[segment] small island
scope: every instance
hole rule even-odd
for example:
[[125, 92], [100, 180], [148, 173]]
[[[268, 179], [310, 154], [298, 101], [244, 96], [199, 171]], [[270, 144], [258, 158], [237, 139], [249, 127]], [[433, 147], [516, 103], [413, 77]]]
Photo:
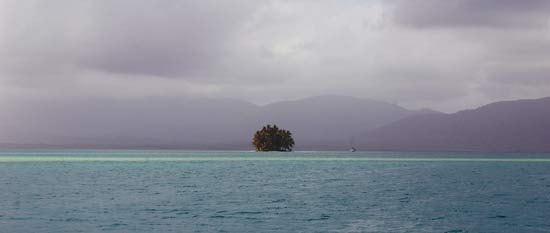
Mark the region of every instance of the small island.
[[295, 144], [294, 140], [290, 131], [283, 129], [279, 129], [276, 124], [272, 126], [268, 124], [261, 129], [255, 132], [252, 143], [255, 147], [257, 151], [263, 151], [261, 152], [269, 151], [290, 152]]

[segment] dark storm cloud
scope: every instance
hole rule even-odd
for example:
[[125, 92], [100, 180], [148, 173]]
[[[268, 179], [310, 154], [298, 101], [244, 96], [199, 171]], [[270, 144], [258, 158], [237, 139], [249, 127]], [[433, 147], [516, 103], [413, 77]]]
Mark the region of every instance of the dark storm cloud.
[[398, 22], [407, 25], [419, 27], [524, 27], [539, 26], [548, 24], [550, 8], [550, 1], [542, 0], [427, 0], [417, 1], [403, 0], [398, 2], [396, 10], [396, 18]]

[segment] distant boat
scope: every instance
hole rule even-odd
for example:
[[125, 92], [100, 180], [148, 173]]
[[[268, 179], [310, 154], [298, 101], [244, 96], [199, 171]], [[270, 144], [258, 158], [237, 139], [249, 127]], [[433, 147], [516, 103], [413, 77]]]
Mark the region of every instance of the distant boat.
[[356, 152], [356, 148], [353, 146], [354, 142], [354, 138], [353, 135], [350, 139], [349, 144], [350, 148], [349, 151], [352, 152]]

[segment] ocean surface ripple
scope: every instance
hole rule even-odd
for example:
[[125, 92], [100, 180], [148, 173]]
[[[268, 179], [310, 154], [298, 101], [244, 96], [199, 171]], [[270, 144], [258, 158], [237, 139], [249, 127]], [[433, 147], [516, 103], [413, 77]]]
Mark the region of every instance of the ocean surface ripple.
[[37, 150], [0, 150], [0, 232], [12, 233], [21, 232], [550, 232], [550, 154], [493, 154], [465, 153], [331, 152], [259, 153], [246, 152], [166, 151]]

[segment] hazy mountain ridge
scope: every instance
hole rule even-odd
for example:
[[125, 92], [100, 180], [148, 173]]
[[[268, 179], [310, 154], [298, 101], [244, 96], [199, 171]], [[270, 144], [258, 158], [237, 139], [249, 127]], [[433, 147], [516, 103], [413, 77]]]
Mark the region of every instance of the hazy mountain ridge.
[[495, 102], [472, 110], [465, 110], [450, 114], [431, 114], [408, 117], [368, 132], [361, 136], [359, 142], [362, 149], [383, 150], [405, 150], [436, 151], [440, 150], [461, 151], [529, 152], [550, 152], [550, 97], [538, 99]]
[[[250, 143], [253, 132], [265, 124], [276, 124], [292, 131], [297, 142], [296, 149], [309, 150], [347, 150], [352, 144], [360, 150], [418, 150], [485, 151], [550, 151], [550, 97], [539, 99], [496, 102], [474, 109], [448, 114], [427, 110], [408, 110], [399, 106], [380, 101], [342, 96], [318, 96], [291, 101], [283, 101], [261, 106], [234, 99], [157, 99], [153, 98], [111, 101], [93, 100], [86, 102], [79, 101], [76, 105], [71, 102], [43, 102], [39, 104], [19, 105], [15, 108], [7, 109], [0, 115], [0, 142], [4, 143], [2, 147], [17, 147], [22, 144], [39, 148], [54, 145], [70, 148], [143, 148], [189, 149], [251, 149]], [[24, 122], [18, 125], [7, 124], [11, 122]]]
[[308, 149], [347, 149], [353, 136], [367, 129], [373, 129], [408, 116], [425, 113], [425, 110], [413, 111], [380, 101], [342, 96], [318, 96], [291, 101], [285, 101], [259, 106], [244, 101], [229, 99], [198, 99], [188, 100], [151, 98], [134, 100], [105, 101], [99, 100], [85, 102], [81, 101], [76, 105], [71, 102], [42, 102], [38, 104], [19, 105], [18, 108], [8, 109], [4, 114], [2, 122], [24, 122], [19, 125], [0, 126], [0, 142], [12, 143], [51, 144], [75, 147], [75, 145], [109, 147], [145, 147], [199, 149], [249, 149], [253, 132], [265, 124], [277, 124], [292, 131], [297, 142], [297, 148]]
[[303, 146], [309, 146], [347, 148], [353, 137], [366, 129], [373, 129], [405, 117], [417, 114], [419, 112], [408, 110], [396, 105], [390, 104], [380, 101], [341, 96], [317, 96], [294, 101], [285, 101], [263, 106], [259, 116], [260, 122], [272, 122], [291, 129], [293, 133]]

